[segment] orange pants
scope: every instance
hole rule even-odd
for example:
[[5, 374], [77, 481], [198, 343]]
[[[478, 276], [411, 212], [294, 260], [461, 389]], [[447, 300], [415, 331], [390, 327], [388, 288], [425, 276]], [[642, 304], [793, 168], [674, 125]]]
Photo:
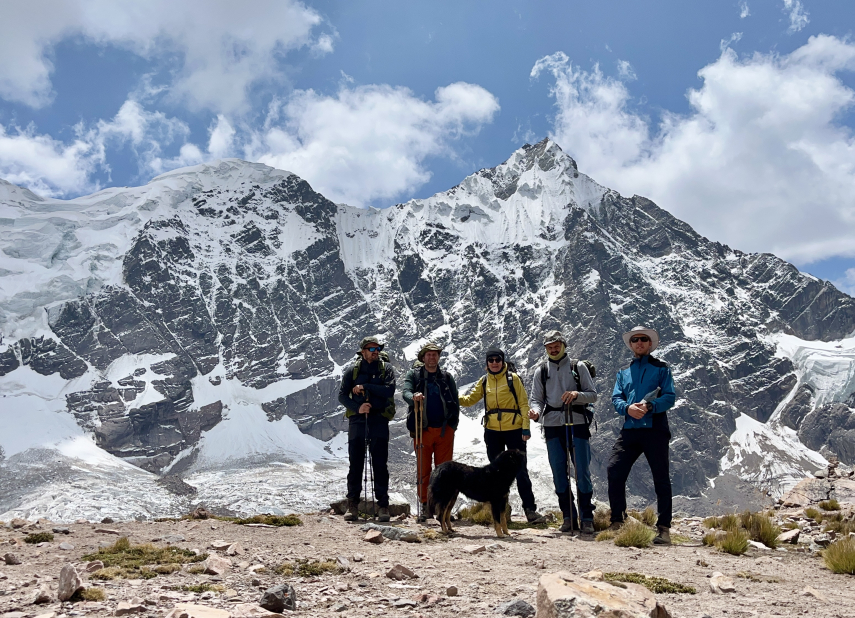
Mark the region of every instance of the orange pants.
[[419, 443], [414, 440], [414, 446], [419, 464], [419, 485], [418, 490], [420, 503], [427, 502], [428, 486], [432, 465], [436, 466], [452, 459], [453, 451], [454, 429], [446, 426], [445, 435], [441, 437], [442, 428], [429, 427], [423, 430], [422, 439], [422, 449], [419, 448]]

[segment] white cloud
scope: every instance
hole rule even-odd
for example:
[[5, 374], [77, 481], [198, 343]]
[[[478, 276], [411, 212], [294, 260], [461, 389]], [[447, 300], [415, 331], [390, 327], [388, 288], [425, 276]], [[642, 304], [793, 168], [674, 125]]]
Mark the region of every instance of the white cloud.
[[723, 53], [726, 48], [728, 48], [734, 43], [738, 42], [742, 38], [743, 34], [742, 32], [734, 32], [729, 39], [721, 39], [720, 44], [720, 49]]
[[804, 8], [800, 0], [783, 0], [784, 7], [783, 8], [784, 12], [789, 14], [790, 25], [787, 31], [792, 34], [801, 30], [809, 23], [809, 14]]
[[629, 81], [633, 81], [637, 79], [637, 76], [632, 66], [627, 60], [617, 60], [618, 73], [620, 77]]
[[233, 144], [236, 132], [226, 117], [219, 114], [216, 124], [211, 127], [209, 140], [208, 151], [213, 158], [223, 158], [229, 156], [233, 150]]
[[741, 0], [739, 4], [740, 10], [740, 18], [743, 19], [751, 15], [749, 6], [746, 0]]
[[841, 279], [833, 281], [832, 282], [838, 289], [851, 296], [855, 296], [855, 268], [850, 268], [846, 270]]
[[329, 53], [333, 48], [333, 37], [326, 33], [313, 40], [312, 31], [323, 22], [320, 15], [297, 0], [247, 0], [237, 3], [230, 0], [186, 0], [179, 2], [168, 0], [29, 0], [3, 3], [3, 18], [0, 22], [0, 97], [38, 107], [48, 104], [52, 97], [50, 75], [53, 69], [50, 57], [54, 45], [68, 36], [80, 36], [97, 44], [118, 46], [150, 59], [169, 59], [178, 62], [169, 95], [196, 108], [208, 108], [222, 112], [240, 110], [246, 105], [248, 88], [261, 81], [283, 79], [278, 65], [283, 55], [292, 49], [308, 46], [317, 54]]
[[42, 195], [49, 196], [57, 196], [70, 192], [79, 194], [97, 188], [90, 183], [89, 176], [96, 167], [103, 162], [103, 152], [95, 145], [83, 139], [75, 139], [71, 144], [64, 144], [45, 135], [39, 135], [31, 128], [23, 130], [17, 129], [9, 130], [0, 124], [0, 176], [11, 183], [26, 187]]
[[709, 237], [747, 251], [768, 251], [801, 264], [836, 255], [855, 256], [855, 141], [850, 127], [840, 124], [840, 117], [855, 105], [855, 92], [838, 79], [838, 72], [855, 69], [855, 44], [830, 36], [816, 36], [787, 56], [757, 54], [741, 60], [731, 49], [725, 49], [718, 60], [698, 71], [704, 85], [687, 93], [692, 112], [682, 115], [666, 113], [658, 128], [629, 108], [630, 94], [622, 83], [602, 75], [597, 66], [589, 73], [574, 67], [563, 53], [538, 60], [531, 74], [550, 73], [555, 81], [552, 91], [557, 105], [552, 137], [578, 161], [581, 170], [624, 194], [644, 194]]
[[310, 182], [315, 189], [334, 201], [362, 205], [377, 200], [390, 200], [422, 185], [431, 177], [424, 160], [430, 156], [454, 156], [450, 143], [459, 137], [477, 132], [483, 124], [491, 122], [499, 107], [497, 99], [480, 86], [464, 83], [456, 83], [436, 89], [434, 102], [424, 101], [405, 88], [380, 85], [348, 87], [344, 84], [335, 96], [324, 96], [311, 90], [294, 92], [285, 102], [272, 104], [265, 129], [257, 133], [246, 149], [246, 157], [295, 173]]

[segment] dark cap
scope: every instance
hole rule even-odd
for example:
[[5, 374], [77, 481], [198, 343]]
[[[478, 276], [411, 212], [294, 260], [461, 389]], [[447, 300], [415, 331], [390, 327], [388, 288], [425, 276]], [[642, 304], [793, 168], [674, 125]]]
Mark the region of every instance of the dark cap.
[[503, 363], [505, 359], [505, 354], [502, 349], [497, 346], [492, 346], [486, 351], [485, 358], [488, 358], [496, 356], [501, 356]]

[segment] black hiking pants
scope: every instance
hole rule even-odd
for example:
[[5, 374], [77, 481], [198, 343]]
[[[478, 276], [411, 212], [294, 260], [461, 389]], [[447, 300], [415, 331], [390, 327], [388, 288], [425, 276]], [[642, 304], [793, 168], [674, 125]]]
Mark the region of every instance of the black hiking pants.
[[640, 456], [644, 454], [652, 472], [654, 487], [657, 498], [658, 526], [670, 527], [672, 516], [672, 492], [669, 468], [669, 448], [670, 432], [656, 429], [623, 429], [613, 447], [607, 469], [609, 498], [612, 522], [622, 522], [626, 511], [626, 482], [633, 465]]
[[[526, 454], [526, 443], [522, 438], [522, 429], [500, 431], [485, 429], [484, 436], [488, 459], [491, 463], [505, 450], [517, 449]], [[527, 463], [523, 464], [516, 477], [517, 488], [525, 510], [536, 510], [536, 504], [531, 482], [527, 470]]]
[[[371, 457], [373, 466], [374, 492], [378, 508], [388, 507], [389, 503], [388, 489], [389, 485], [388, 459], [389, 429], [388, 421], [377, 413], [366, 419], [363, 414], [349, 418], [348, 439], [349, 471], [347, 477], [347, 499], [358, 501], [362, 495], [363, 487], [363, 478], [366, 450], [366, 434], [368, 439], [368, 451]], [[371, 499], [367, 494], [364, 499]], [[369, 486], [368, 493], [372, 492]]]

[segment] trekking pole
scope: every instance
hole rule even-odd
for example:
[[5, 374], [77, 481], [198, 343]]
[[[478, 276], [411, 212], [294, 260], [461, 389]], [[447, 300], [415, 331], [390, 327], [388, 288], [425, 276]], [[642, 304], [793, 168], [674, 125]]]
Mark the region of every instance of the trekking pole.
[[[568, 484], [572, 478], [575, 485], [576, 495], [578, 495], [578, 488], [577, 467], [575, 461], [575, 446], [573, 440], [572, 417], [571, 404], [566, 402], [564, 407], [565, 425], [565, 438], [567, 442], [566, 452], [568, 461], [567, 468]], [[571, 505], [575, 507], [575, 500], [571, 487]], [[581, 521], [581, 514], [577, 509], [577, 521]], [[570, 474], [570, 467], [572, 463], [573, 469], [573, 475]]]
[[421, 505], [421, 485], [422, 449], [423, 430], [422, 425], [423, 403], [421, 399], [414, 401], [416, 456], [416, 475], [417, 497], [417, 521], [419, 521], [423, 515]]
[[370, 476], [370, 483], [372, 507], [372, 521], [376, 521], [376, 505], [375, 482], [373, 472], [373, 459], [370, 450], [369, 427], [368, 417], [366, 414], [366, 451], [368, 467], [366, 477]]

